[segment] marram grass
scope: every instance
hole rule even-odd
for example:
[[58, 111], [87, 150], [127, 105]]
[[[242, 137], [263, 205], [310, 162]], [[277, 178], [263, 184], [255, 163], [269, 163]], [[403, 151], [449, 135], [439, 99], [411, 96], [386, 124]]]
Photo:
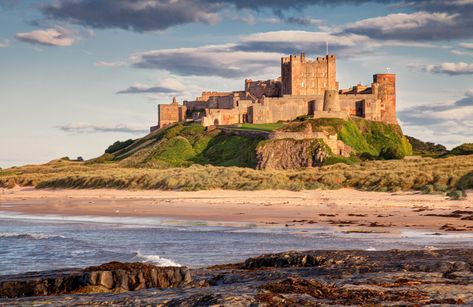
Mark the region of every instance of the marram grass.
[[115, 163], [102, 163], [92, 164], [59, 160], [42, 165], [32, 165], [0, 170], [0, 187], [9, 188], [16, 186], [33, 186], [39, 188], [64, 188], [87, 189], [109, 188], [122, 189], [150, 189], [190, 191], [216, 189], [243, 190], [280, 189], [288, 190], [353, 188], [370, 191], [403, 191], [414, 190], [443, 193], [455, 189], [473, 189], [473, 156], [456, 156], [441, 159], [423, 158], [383, 161], [371, 161], [355, 163], [351, 165], [341, 164], [305, 169], [281, 171], [265, 171], [239, 167], [226, 167], [206, 165], [192, 165], [188, 167], [170, 168], [142, 168], [128, 167]]

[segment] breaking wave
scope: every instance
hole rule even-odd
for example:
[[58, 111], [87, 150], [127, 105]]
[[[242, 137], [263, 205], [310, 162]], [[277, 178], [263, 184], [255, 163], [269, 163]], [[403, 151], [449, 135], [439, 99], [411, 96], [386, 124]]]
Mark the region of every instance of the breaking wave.
[[64, 239], [65, 237], [60, 235], [56, 235], [40, 233], [18, 233], [10, 232], [12, 233], [4, 232], [0, 234], [0, 239], [4, 238], [19, 239], [35, 240], [56, 239]]
[[133, 253], [133, 257], [132, 260], [141, 262], [145, 263], [149, 263], [153, 264], [157, 266], [166, 267], [170, 266], [177, 267], [181, 267], [181, 265], [177, 263], [170, 259], [164, 258], [158, 255], [145, 255], [141, 254], [138, 250], [138, 252]]

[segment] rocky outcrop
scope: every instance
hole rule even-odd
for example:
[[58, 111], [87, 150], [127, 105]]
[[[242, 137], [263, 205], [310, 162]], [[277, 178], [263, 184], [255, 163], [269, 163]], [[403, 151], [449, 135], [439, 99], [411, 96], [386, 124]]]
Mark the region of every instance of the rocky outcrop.
[[[158, 306], [329, 306], [333, 305], [364, 306], [421, 306], [432, 305], [451, 306], [460, 305], [473, 306], [473, 250], [465, 249], [449, 249], [451, 250], [381, 251], [364, 251], [360, 250], [287, 252], [275, 254], [268, 254], [248, 259], [243, 263], [224, 265], [192, 270], [193, 281], [184, 288], [171, 288], [188, 283], [171, 276], [188, 270], [180, 268], [158, 268], [158, 276], [166, 279], [170, 288], [166, 288], [156, 279], [150, 285], [160, 284], [160, 289], [144, 289], [134, 292], [107, 294], [84, 294], [80, 291], [58, 296], [0, 299], [0, 305], [11, 306], [44, 305], [63, 306], [79, 305]], [[115, 284], [115, 279], [128, 280], [128, 289], [137, 289], [148, 284], [129, 282], [137, 278], [135, 265], [109, 264], [103, 266], [80, 271], [77, 275], [93, 273], [84, 279], [91, 280], [88, 284], [99, 284], [104, 287], [112, 287], [110, 280], [114, 280], [115, 287], [122, 289], [120, 281]], [[145, 265], [142, 269], [144, 280], [154, 279]], [[121, 270], [125, 271], [123, 277], [117, 278], [117, 273], [107, 274], [98, 272], [116, 272]], [[44, 283], [51, 282], [42, 274]], [[57, 282], [58, 272], [52, 274]], [[39, 280], [32, 285], [40, 285]]]
[[61, 270], [45, 272], [36, 272], [17, 275], [0, 276], [0, 297], [17, 297], [34, 296], [53, 295], [69, 293], [100, 293], [130, 291], [139, 290], [147, 288], [168, 288], [181, 287], [188, 284], [192, 281], [189, 269], [182, 267], [158, 267], [150, 264], [136, 263], [128, 263], [112, 262], [96, 267], [91, 267], [84, 269]]
[[294, 169], [321, 166], [327, 155], [324, 143], [317, 139], [305, 139], [301, 140], [289, 139], [278, 139], [260, 142], [256, 150], [257, 169]]

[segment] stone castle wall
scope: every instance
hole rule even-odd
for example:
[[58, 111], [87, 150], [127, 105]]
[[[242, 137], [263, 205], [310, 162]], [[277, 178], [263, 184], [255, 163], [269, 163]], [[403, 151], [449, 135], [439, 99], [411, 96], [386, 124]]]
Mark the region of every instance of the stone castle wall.
[[377, 74], [373, 76], [373, 82], [370, 87], [359, 84], [351, 88], [339, 90], [339, 86], [336, 80], [336, 57], [332, 54], [309, 61], [303, 53], [299, 55], [292, 55], [281, 59], [281, 79], [261, 81], [245, 80], [245, 91], [223, 92], [204, 92], [194, 101], [185, 101], [183, 106], [179, 106], [174, 100], [171, 105], [159, 105], [159, 128], [185, 119], [186, 109], [189, 117], [202, 122], [203, 126], [216, 125], [227, 125], [247, 122], [252, 123], [271, 123], [279, 121], [290, 121], [299, 116], [309, 115], [315, 118], [342, 118], [357, 117], [394, 124], [397, 124], [396, 111], [396, 76], [392, 74]]
[[277, 97], [281, 96], [281, 81], [279, 80], [254, 81], [248, 78], [245, 82], [245, 92], [249, 93], [253, 97], [258, 98], [262, 98], [263, 96], [270, 97]]

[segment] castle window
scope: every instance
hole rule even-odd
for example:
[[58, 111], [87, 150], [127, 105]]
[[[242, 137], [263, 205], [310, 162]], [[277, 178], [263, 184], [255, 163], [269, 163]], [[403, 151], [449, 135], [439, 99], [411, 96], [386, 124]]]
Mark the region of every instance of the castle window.
[[301, 85], [301, 87], [304, 87], [304, 82], [302, 82]]

